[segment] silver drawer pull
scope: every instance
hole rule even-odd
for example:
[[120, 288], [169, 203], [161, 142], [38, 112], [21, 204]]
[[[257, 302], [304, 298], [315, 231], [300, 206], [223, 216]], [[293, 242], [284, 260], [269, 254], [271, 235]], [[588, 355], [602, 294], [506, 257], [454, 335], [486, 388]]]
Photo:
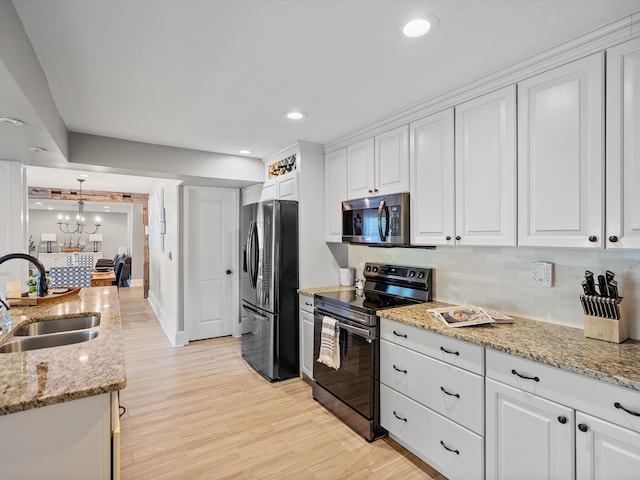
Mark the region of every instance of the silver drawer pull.
[[393, 329], [393, 334], [399, 337], [405, 338], [406, 340], [407, 336], [406, 334], [402, 334], [398, 333], [394, 330]]
[[407, 418], [400, 417], [396, 412], [394, 409], [393, 413], [396, 418], [405, 422], [409, 421], [407, 419]]
[[457, 398], [460, 398], [460, 395], [457, 393], [454, 394], [449, 392], [442, 386], [440, 388], [442, 392], [446, 394], [446, 395], [453, 396]]
[[395, 370], [402, 373], [406, 374], [408, 373], [407, 370], [399, 369], [395, 364], [393, 365], [392, 365]]
[[460, 451], [456, 449], [452, 449], [449, 447], [441, 440], [440, 443], [446, 450], [450, 452], [455, 453], [458, 455], [460, 454]]
[[448, 350], [441, 346], [440, 349], [442, 352], [453, 355], [459, 356], [461, 354], [457, 351], [452, 351]]
[[313, 303], [306, 302], [304, 303], [308, 306], [313, 306]]
[[536, 382], [538, 382], [540, 381], [539, 377], [535, 376], [536, 377], [531, 377], [520, 374], [514, 369], [512, 369], [511, 373], [523, 379], [532, 380]]
[[623, 407], [619, 402], [615, 402], [614, 405], [615, 408], [620, 409], [629, 414], [635, 416], [639, 416], [640, 418], [640, 413], [629, 410]]

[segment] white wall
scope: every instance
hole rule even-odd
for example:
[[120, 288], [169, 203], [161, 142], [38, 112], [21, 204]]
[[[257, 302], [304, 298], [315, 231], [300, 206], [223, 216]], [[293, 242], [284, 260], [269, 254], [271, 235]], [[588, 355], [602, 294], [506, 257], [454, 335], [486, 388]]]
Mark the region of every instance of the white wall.
[[164, 251], [149, 249], [149, 272], [150, 276], [149, 301], [170, 342], [174, 345], [183, 345], [187, 343], [182, 325], [181, 311], [180, 307], [182, 294], [180, 276], [180, 265], [182, 261], [180, 254], [180, 210], [181, 203], [179, 182], [171, 181], [160, 181], [150, 194], [151, 198], [161, 187], [164, 192], [164, 205], [166, 217], [166, 233], [164, 237]]
[[[498, 247], [439, 247], [435, 250], [349, 246], [349, 264], [357, 269], [357, 276], [361, 277], [360, 264], [367, 261], [434, 268], [434, 300], [456, 304], [472, 304], [497, 310], [504, 313], [583, 329], [583, 314], [579, 296], [582, 292], [581, 282], [585, 269], [601, 275], [607, 270], [615, 272], [620, 294], [624, 299], [625, 311], [630, 321], [632, 338], [640, 339], [640, 251], [615, 251], [572, 249], [557, 249]], [[554, 283], [551, 288], [538, 286], [532, 283], [530, 276], [530, 264], [535, 261], [548, 261], [554, 263]]]
[[[27, 217], [24, 169], [20, 163], [0, 160], [0, 205], [4, 217], [0, 231], [0, 256], [12, 253], [28, 253], [28, 246], [25, 226], [27, 221]], [[28, 262], [21, 260], [11, 260], [0, 265], [0, 293], [6, 296], [6, 281], [20, 281], [25, 282], [28, 276], [28, 269], [32, 267]]]

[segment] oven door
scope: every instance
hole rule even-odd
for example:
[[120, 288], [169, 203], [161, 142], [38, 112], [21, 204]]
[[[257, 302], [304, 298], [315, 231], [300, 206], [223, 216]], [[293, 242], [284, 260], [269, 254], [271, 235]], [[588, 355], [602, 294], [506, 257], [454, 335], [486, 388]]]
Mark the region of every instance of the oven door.
[[317, 361], [319, 355], [323, 313], [317, 309], [314, 314], [314, 379], [316, 383], [371, 421], [374, 416], [375, 378], [376, 355], [375, 340], [376, 328], [365, 326], [334, 316], [339, 326], [340, 368], [336, 370]]

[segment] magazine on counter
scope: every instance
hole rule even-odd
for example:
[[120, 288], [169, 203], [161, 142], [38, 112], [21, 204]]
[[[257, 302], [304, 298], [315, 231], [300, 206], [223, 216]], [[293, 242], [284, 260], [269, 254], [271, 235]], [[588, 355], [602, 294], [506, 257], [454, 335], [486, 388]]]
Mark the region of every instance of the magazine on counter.
[[504, 314], [491, 310], [485, 309], [484, 311], [493, 319], [495, 323], [504, 324], [511, 324], [514, 322], [513, 318]]
[[446, 325], [450, 327], [458, 327], [496, 323], [482, 308], [474, 306], [457, 306], [455, 307], [450, 307], [431, 309], [427, 310]]

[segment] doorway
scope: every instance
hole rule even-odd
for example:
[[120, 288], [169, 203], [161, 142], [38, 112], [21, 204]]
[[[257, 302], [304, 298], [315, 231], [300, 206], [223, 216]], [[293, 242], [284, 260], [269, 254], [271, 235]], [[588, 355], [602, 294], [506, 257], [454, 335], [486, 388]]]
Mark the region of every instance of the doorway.
[[184, 187], [184, 224], [183, 228], [184, 248], [184, 330], [189, 341], [230, 335], [234, 334], [239, 314], [238, 307], [239, 289], [237, 265], [238, 252], [239, 204], [239, 191], [230, 189], [202, 187]]

